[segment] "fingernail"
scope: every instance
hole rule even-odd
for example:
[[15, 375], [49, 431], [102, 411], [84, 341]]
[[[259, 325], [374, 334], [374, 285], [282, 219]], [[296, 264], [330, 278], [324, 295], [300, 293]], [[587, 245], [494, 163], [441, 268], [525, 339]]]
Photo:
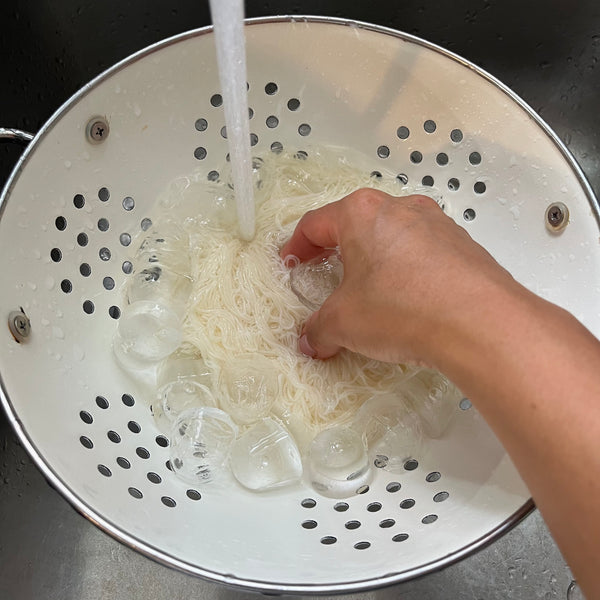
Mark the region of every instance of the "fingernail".
[[307, 335], [305, 334], [299, 338], [298, 345], [299, 351], [306, 356], [311, 358], [315, 358], [317, 353], [310, 345], [307, 339]]

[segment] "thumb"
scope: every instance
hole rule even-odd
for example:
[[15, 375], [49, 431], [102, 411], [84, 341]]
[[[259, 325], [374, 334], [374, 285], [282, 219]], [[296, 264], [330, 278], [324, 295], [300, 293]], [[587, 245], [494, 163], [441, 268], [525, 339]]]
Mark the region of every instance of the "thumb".
[[338, 320], [334, 305], [333, 298], [331, 296], [323, 305], [320, 309], [313, 313], [306, 322], [304, 326], [298, 342], [298, 348], [301, 353], [312, 358], [324, 359], [331, 358], [341, 350], [342, 346], [340, 332], [335, 325]]

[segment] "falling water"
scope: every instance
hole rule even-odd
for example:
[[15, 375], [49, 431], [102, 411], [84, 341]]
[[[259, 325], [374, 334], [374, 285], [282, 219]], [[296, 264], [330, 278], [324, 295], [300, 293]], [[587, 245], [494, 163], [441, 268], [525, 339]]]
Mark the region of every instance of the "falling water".
[[210, 0], [210, 7], [214, 28], [219, 73], [224, 103], [225, 119], [240, 235], [245, 240], [249, 241], [255, 236], [255, 211], [253, 193], [247, 91], [247, 80], [244, 31], [243, 26], [243, 0]]

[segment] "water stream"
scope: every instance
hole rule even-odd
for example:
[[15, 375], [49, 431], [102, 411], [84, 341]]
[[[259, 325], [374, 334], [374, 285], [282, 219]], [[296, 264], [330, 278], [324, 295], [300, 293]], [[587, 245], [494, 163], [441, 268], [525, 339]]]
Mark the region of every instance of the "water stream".
[[244, 13], [243, 0], [210, 0], [210, 8], [213, 22], [219, 73], [223, 99], [227, 134], [240, 237], [248, 242], [255, 236], [255, 212], [252, 179], [252, 166], [250, 150], [250, 142], [244, 26]]

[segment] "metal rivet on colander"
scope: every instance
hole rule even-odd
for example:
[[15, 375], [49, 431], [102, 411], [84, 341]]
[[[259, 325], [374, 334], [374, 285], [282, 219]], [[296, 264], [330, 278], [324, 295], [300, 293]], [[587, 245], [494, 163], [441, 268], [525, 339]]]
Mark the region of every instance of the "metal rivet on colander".
[[86, 127], [86, 136], [89, 142], [95, 144], [102, 143], [108, 137], [110, 129], [107, 121], [101, 117], [95, 117], [89, 121]]
[[31, 329], [30, 321], [23, 311], [14, 311], [9, 314], [8, 321], [9, 329], [16, 342], [20, 343], [26, 340], [26, 338], [30, 335]]
[[569, 219], [569, 210], [565, 204], [561, 202], [555, 202], [548, 206], [545, 213], [545, 221], [547, 229], [552, 232], [555, 233], [561, 232], [567, 226]]

